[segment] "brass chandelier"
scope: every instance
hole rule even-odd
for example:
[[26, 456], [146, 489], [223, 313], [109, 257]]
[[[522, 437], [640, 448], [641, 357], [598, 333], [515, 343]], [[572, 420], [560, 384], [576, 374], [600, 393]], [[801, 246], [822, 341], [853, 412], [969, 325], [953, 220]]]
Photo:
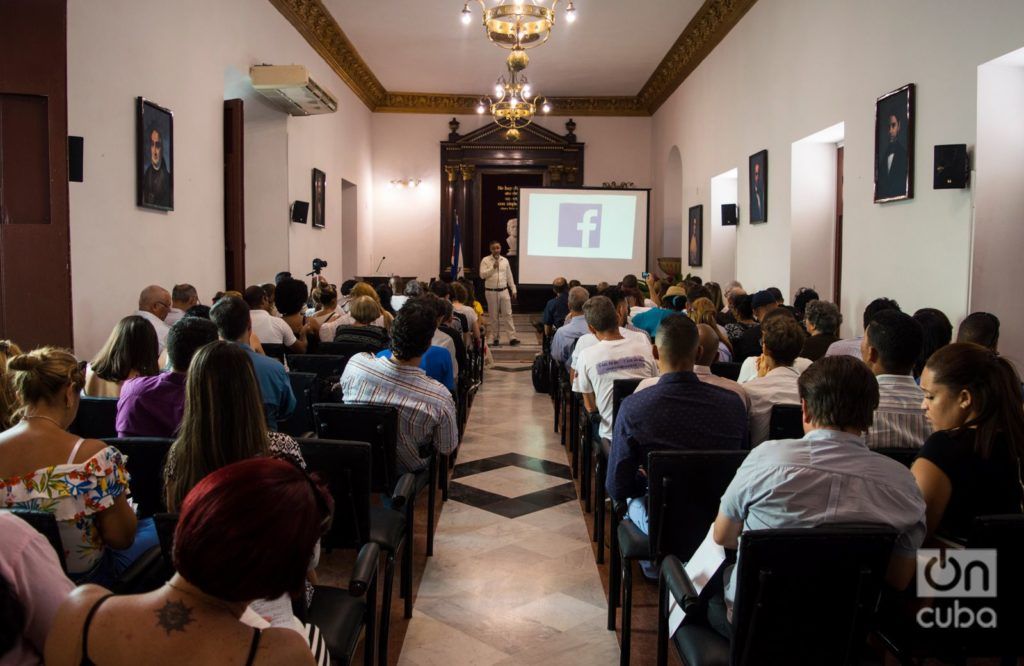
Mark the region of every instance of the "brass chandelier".
[[521, 49], [514, 49], [509, 55], [506, 62], [508, 73], [496, 82], [494, 99], [488, 96], [480, 99], [477, 105], [477, 111], [480, 115], [489, 110], [496, 124], [505, 129], [505, 139], [510, 140], [518, 140], [521, 136], [520, 130], [531, 123], [538, 110], [546, 115], [552, 108], [544, 96], [535, 96], [525, 75], [521, 73], [528, 63], [529, 59], [526, 53]]
[[[480, 5], [482, 12], [482, 23], [488, 38], [492, 42], [504, 48], [516, 50], [526, 49], [541, 45], [547, 41], [555, 22], [556, 8], [560, 0], [476, 0]], [[573, 23], [577, 17], [573, 1], [569, 0], [565, 10], [566, 22]], [[471, 0], [466, 0], [461, 14], [463, 23], [468, 24], [472, 21], [472, 13], [469, 6]]]

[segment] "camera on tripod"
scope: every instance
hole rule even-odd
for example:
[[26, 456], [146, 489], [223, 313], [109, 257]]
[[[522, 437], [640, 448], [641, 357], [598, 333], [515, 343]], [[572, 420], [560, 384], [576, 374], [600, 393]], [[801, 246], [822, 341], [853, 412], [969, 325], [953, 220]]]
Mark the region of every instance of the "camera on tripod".
[[314, 258], [312, 262], [312, 271], [306, 276], [320, 275], [322, 269], [328, 266], [328, 262], [319, 258]]

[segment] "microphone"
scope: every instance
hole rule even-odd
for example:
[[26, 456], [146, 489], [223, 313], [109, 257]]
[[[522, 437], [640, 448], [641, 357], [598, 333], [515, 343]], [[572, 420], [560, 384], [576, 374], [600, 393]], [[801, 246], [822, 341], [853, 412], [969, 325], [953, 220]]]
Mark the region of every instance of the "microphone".
[[382, 258], [379, 263], [376, 269], [375, 268], [375, 273], [378, 273], [382, 265], [386, 259], [386, 256], [382, 256]]

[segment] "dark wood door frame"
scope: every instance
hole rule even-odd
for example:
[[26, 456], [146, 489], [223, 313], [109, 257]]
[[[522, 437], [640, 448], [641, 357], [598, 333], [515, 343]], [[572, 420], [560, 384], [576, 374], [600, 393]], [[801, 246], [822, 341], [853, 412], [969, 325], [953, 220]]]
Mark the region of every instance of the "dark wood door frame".
[[842, 249], [843, 239], [843, 191], [844, 169], [844, 146], [838, 146], [836, 154], [836, 191], [835, 226], [833, 256], [833, 301], [841, 308], [842, 259], [843, 255]]
[[224, 100], [224, 229], [225, 251], [225, 283], [228, 290], [244, 291], [246, 287], [245, 274], [244, 185], [244, 113], [243, 100], [239, 99]]

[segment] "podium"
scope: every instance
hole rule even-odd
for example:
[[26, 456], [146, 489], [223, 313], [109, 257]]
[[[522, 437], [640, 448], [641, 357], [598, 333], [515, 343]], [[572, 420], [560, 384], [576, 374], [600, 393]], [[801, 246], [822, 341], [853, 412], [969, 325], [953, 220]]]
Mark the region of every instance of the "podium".
[[[384, 284], [388, 284], [393, 276], [386, 275], [384, 276], [356, 276], [356, 280], [368, 283], [375, 288], [379, 285]], [[417, 279], [416, 277], [405, 277], [395, 276], [404, 284]]]

